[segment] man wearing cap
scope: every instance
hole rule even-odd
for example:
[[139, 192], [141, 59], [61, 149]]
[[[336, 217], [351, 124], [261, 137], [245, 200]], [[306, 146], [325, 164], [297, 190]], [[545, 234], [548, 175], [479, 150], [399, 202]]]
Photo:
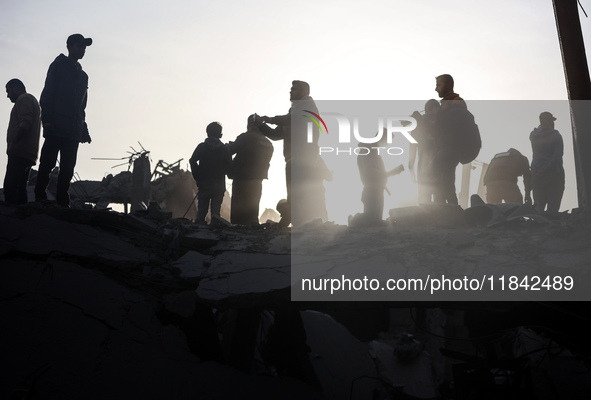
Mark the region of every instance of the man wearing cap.
[[554, 121], [557, 119], [549, 112], [542, 112], [539, 117], [540, 125], [531, 132], [530, 137], [533, 156], [531, 165], [532, 185], [533, 189], [534, 205], [537, 211], [541, 211], [558, 212], [564, 191], [565, 178], [565, 174], [563, 166], [563, 140], [561, 135], [554, 127]]
[[73, 34], [67, 38], [68, 57], [61, 53], [50, 65], [40, 100], [43, 135], [45, 139], [41, 152], [40, 163], [35, 191], [35, 201], [42, 201], [47, 200], [46, 188], [49, 182], [49, 175], [56, 164], [58, 153], [60, 154], [60, 169], [58, 177], [56, 200], [59, 205], [69, 207], [69, 186], [74, 173], [79, 143], [90, 143], [91, 139], [85, 121], [85, 110], [87, 101], [88, 76], [77, 61], [83, 58], [87, 46], [92, 45], [92, 39], [86, 38], [80, 34]]

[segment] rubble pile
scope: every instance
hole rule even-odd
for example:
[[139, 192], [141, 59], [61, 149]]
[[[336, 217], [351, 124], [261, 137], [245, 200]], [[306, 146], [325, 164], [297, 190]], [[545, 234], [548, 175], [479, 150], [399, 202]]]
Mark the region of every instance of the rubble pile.
[[[513, 327], [511, 343], [517, 346], [513, 352], [503, 350], [501, 356], [516, 361], [508, 366], [489, 363], [496, 356], [471, 342], [463, 313], [511, 309], [512, 302], [488, 307], [474, 303], [290, 302], [292, 257], [325, 260], [309, 266], [321, 277], [340, 260], [369, 271], [377, 259], [407, 274], [443, 268], [465, 276], [480, 270], [502, 273], [518, 266], [538, 271], [576, 271], [583, 274], [591, 259], [589, 220], [572, 215], [536, 216], [513, 209], [480, 211], [414, 208], [393, 210], [388, 225], [377, 227], [348, 227], [315, 221], [295, 230], [264, 224], [257, 228], [237, 226], [200, 226], [181, 218], [160, 218], [148, 211], [141, 216], [106, 211], [66, 209], [34, 204], [15, 208], [0, 203], [0, 309], [3, 376], [0, 397], [63, 398], [210, 398], [214, 399], [247, 398], [267, 399], [462, 398], [458, 393], [471, 388], [460, 380], [467, 368], [453, 367], [461, 362], [483, 372], [483, 382], [501, 384], [486, 374], [495, 368], [539, 381], [547, 370], [579, 370], [576, 380], [557, 373], [555, 385], [588, 389], [583, 351], [561, 344], [560, 353], [535, 353], [535, 342], [543, 349], [555, 346], [534, 329]], [[524, 383], [506, 378], [500, 393], [538, 393]], [[277, 361], [277, 348], [290, 349], [299, 363], [293, 370]], [[286, 340], [272, 327], [287, 315], [291, 321], [292, 339]], [[400, 316], [396, 309], [411, 306], [414, 311], [412, 320]], [[296, 333], [301, 327], [307, 340], [302, 344]], [[456, 397], [443, 389], [456, 386]], [[460, 347], [453, 341], [459, 337], [466, 342]]]

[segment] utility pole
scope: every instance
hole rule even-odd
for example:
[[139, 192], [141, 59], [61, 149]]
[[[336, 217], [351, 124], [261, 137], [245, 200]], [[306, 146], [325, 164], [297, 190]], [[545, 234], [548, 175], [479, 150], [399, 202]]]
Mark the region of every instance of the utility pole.
[[571, 107], [571, 118], [573, 129], [573, 138], [576, 170], [579, 207], [584, 208], [587, 215], [591, 214], [589, 204], [591, 204], [591, 83], [578, 10], [578, 0], [553, 0], [554, 10], [565, 73], [568, 95]]

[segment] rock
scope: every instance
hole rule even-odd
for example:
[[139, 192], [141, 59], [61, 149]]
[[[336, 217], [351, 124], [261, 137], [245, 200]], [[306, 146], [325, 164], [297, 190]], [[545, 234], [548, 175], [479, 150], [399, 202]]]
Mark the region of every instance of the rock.
[[[244, 253], [234, 253], [226, 252], [213, 259], [209, 268], [200, 282], [197, 291], [199, 298], [208, 301], [220, 301], [230, 299], [243, 307], [248, 307], [256, 304], [256, 300], [267, 294], [272, 295], [279, 291], [289, 290], [290, 284], [290, 257], [286, 255], [279, 255]], [[249, 298], [249, 303], [241, 303], [245, 298]]]
[[[189, 248], [198, 249], [207, 249], [213, 246], [218, 243], [220, 239], [219, 235], [212, 231], [206, 228], [207, 229], [202, 229], [189, 231], [183, 234], [180, 239], [181, 245], [185, 246]], [[171, 231], [166, 233], [172, 233]]]
[[200, 253], [195, 251], [188, 251], [187, 253], [176, 261], [172, 263], [172, 267], [179, 270], [180, 272], [179, 276], [182, 278], [200, 278], [207, 270], [206, 264], [210, 263], [211, 258]]
[[99, 259], [115, 264], [123, 264], [130, 266], [148, 262], [149, 258], [147, 254], [136, 247], [123, 241], [116, 236], [86, 225], [66, 222], [44, 215], [35, 215], [24, 220], [24, 225], [21, 235], [15, 245], [15, 250], [24, 253], [34, 255], [49, 255], [53, 253], [58, 253], [90, 259]]
[[301, 312], [307, 337], [307, 343], [311, 349], [310, 357], [317, 376], [322, 385], [324, 395], [331, 400], [368, 399], [372, 398], [373, 391], [376, 386], [376, 379], [357, 379], [365, 376], [377, 377], [377, 371], [374, 363], [369, 354], [367, 346], [354, 337], [349, 331], [331, 317], [322, 313], [311, 311]]

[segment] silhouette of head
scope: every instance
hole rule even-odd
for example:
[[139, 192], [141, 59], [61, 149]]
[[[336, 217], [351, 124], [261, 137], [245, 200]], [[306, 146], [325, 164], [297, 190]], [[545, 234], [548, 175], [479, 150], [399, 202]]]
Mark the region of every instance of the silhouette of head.
[[433, 115], [437, 113], [440, 107], [440, 102], [434, 99], [431, 99], [426, 102], [425, 107], [425, 114], [428, 115]]
[[308, 83], [303, 81], [295, 80], [292, 82], [292, 86], [290, 92], [290, 100], [292, 101], [297, 100], [301, 100], [302, 99], [310, 94], [310, 87]]
[[7, 96], [12, 103], [16, 103], [16, 101], [20, 95], [26, 93], [26, 89], [24, 84], [20, 80], [15, 78], [7, 82], [6, 87]]
[[211, 138], [218, 138], [218, 139], [222, 137], [222, 125], [218, 122], [212, 122], [207, 126], [206, 131], [208, 137]]
[[448, 94], [453, 92], [454, 86], [454, 81], [452, 76], [448, 74], [444, 74], [436, 77], [436, 86], [435, 90], [439, 96], [443, 98]]
[[91, 38], [86, 38], [80, 34], [73, 34], [68, 37], [66, 44], [69, 53], [68, 57], [77, 61], [78, 60], [83, 58], [85, 53], [86, 47], [91, 45], [93, 41]]
[[276, 210], [282, 215], [289, 211], [289, 204], [286, 199], [280, 199], [276, 206]]
[[540, 125], [552, 128], [554, 128], [554, 121], [557, 119], [549, 112], [546, 111], [541, 113], [539, 117]]

